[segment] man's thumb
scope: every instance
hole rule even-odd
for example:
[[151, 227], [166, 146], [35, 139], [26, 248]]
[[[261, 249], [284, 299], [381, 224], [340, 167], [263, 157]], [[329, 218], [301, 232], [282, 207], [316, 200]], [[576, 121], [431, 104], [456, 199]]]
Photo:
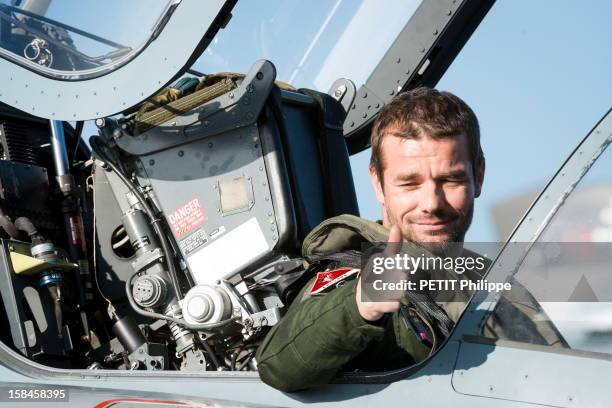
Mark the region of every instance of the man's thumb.
[[390, 229], [388, 240], [388, 244], [385, 252], [388, 254], [394, 254], [399, 253], [403, 239], [402, 238], [402, 233], [400, 228], [396, 225], [392, 225]]

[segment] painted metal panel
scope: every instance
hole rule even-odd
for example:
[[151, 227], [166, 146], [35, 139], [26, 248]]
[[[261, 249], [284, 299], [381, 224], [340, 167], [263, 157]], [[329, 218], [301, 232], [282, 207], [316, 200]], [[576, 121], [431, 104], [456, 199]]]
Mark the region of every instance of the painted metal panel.
[[452, 385], [457, 392], [470, 395], [563, 407], [608, 407], [612, 397], [612, 389], [609, 385], [609, 379], [612, 375], [612, 361], [599, 359], [593, 353], [569, 354], [565, 350], [559, 353], [554, 352], [552, 347], [516, 345], [520, 347], [508, 347], [490, 344], [462, 343], [455, 370], [452, 376]]
[[50, 119], [70, 121], [92, 119], [114, 115], [139, 103], [144, 99], [155, 93], [175, 77], [190, 61], [199, 44], [212, 38], [205, 38], [209, 30], [225, 6], [234, 2], [223, 0], [182, 0], [157, 38], [129, 63], [106, 75], [88, 80], [78, 81], [64, 81], [47, 78], [5, 59], [0, 59], [0, 70], [3, 80], [3, 85], [0, 91], [0, 101], [33, 115]]

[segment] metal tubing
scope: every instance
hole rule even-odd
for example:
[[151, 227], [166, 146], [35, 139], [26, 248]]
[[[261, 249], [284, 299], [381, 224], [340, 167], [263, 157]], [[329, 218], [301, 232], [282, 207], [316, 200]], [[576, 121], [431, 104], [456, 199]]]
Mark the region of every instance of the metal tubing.
[[52, 146], [54, 163], [57, 177], [60, 177], [69, 174], [69, 168], [68, 157], [62, 121], [50, 120], [51, 134], [51, 142]]

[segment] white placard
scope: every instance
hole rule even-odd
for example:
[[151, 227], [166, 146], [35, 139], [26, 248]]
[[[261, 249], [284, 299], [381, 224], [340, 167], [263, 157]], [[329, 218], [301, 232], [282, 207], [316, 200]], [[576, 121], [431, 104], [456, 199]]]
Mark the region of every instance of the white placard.
[[223, 278], [247, 264], [269, 250], [266, 239], [256, 218], [252, 218], [233, 230], [224, 234], [202, 249], [187, 257], [187, 262], [197, 284], [211, 283], [218, 279]]

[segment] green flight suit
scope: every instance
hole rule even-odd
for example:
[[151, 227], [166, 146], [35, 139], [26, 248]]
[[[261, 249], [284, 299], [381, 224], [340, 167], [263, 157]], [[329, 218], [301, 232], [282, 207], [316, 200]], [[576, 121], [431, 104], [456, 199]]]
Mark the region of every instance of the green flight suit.
[[[376, 322], [369, 322], [363, 319], [358, 311], [355, 293], [358, 275], [353, 275], [350, 279], [324, 293], [309, 295], [310, 290], [316, 278], [311, 279], [296, 297], [285, 316], [270, 331], [258, 349], [256, 358], [261, 379], [268, 384], [283, 391], [291, 392], [327, 383], [341, 370], [382, 371], [405, 367], [426, 359], [440, 340], [433, 329], [429, 331], [433, 338], [431, 342], [425, 342], [418, 338], [414, 330], [410, 330], [400, 312], [394, 313]], [[389, 232], [380, 224], [349, 215], [343, 215], [325, 221], [313, 230], [305, 239], [302, 248], [303, 255], [340, 252], [350, 249], [361, 250], [361, 242], [387, 242]], [[455, 323], [466, 305], [466, 301], [454, 302], [438, 303]], [[434, 323], [420, 319], [427, 327], [432, 328]], [[549, 344], [555, 342], [553, 333], [553, 339], [544, 341]], [[501, 333], [501, 328], [497, 327], [493, 332]], [[465, 279], [474, 279], [466, 274]]]

